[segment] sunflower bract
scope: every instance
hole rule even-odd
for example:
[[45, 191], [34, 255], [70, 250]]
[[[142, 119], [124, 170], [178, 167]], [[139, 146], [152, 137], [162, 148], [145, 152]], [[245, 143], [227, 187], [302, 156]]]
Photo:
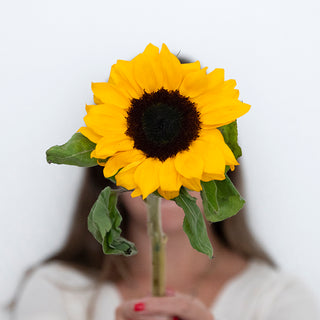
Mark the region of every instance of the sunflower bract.
[[201, 68], [199, 62], [183, 64], [172, 54], [164, 43], [160, 51], [156, 46], [149, 44], [143, 52], [130, 61], [119, 60], [112, 67], [108, 83], [92, 83], [95, 105], [87, 106], [87, 114], [84, 119], [86, 126], [78, 130], [97, 146], [90, 156], [100, 159], [109, 159], [104, 165], [104, 174], [107, 178], [115, 175], [117, 184], [129, 190], [133, 190], [132, 197], [142, 195], [143, 199], [156, 190], [166, 199], [172, 199], [178, 196], [181, 185], [196, 192], [201, 190], [201, 181], [225, 180], [225, 166], [233, 167], [239, 164], [230, 149], [226, 144], [218, 128], [234, 121], [248, 111], [250, 106], [238, 100], [239, 92], [235, 88], [236, 84], [234, 80], [224, 80], [224, 70], [219, 68], [207, 74], [207, 68]]

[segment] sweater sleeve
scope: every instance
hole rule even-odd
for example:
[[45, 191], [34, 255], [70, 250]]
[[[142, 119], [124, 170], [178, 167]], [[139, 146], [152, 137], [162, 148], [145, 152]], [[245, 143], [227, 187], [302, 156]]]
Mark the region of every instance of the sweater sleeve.
[[26, 280], [26, 283], [19, 294], [17, 304], [13, 314], [13, 320], [41, 320], [45, 319], [50, 320], [67, 320], [66, 314], [64, 309], [63, 298], [58, 286], [56, 286], [50, 278], [50, 272], [45, 268], [33, 272], [29, 279]]
[[268, 320], [299, 320], [303, 319], [312, 320], [319, 320], [320, 316], [316, 301], [314, 296], [300, 281], [296, 279], [292, 279], [280, 290], [275, 294], [272, 299], [268, 308], [265, 308], [266, 311], [263, 319]]
[[260, 261], [252, 261], [246, 270], [226, 284], [221, 293], [218, 297], [213, 308], [213, 314], [216, 320], [236, 320], [240, 319], [251, 320], [320, 320], [317, 304], [312, 292], [296, 277], [273, 268]]
[[18, 298], [17, 305], [13, 313], [13, 320], [65, 320], [82, 320], [86, 319], [89, 302], [93, 292], [91, 281], [76, 270], [69, 268], [58, 263], [50, 263], [35, 270], [27, 281]]

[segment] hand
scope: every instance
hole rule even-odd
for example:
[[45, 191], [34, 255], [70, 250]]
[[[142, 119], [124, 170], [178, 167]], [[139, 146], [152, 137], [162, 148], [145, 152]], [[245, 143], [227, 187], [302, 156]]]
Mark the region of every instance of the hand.
[[175, 294], [174, 296], [164, 297], [148, 297], [138, 300], [132, 300], [124, 302], [116, 309], [116, 320], [189, 320], [215, 320], [209, 309], [198, 299], [194, 297], [182, 294]]

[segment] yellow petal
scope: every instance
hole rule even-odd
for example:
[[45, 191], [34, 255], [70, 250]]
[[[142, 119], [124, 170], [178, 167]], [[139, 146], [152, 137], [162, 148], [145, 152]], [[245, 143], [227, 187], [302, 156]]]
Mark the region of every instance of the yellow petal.
[[217, 86], [222, 84], [224, 81], [224, 69], [216, 68], [218, 69], [215, 69], [211, 72], [208, 75], [208, 90], [212, 90], [217, 87]]
[[238, 99], [239, 97], [239, 90], [238, 89], [234, 89], [232, 95], [233, 98]]
[[163, 71], [161, 67], [159, 55], [159, 49], [151, 44], [149, 44], [143, 53], [138, 55], [132, 60], [133, 64], [134, 76], [139, 86], [148, 93], [150, 93], [160, 89], [163, 85]]
[[130, 105], [130, 97], [128, 94], [127, 96], [117, 88], [111, 84], [102, 82], [103, 83], [92, 83], [92, 90], [94, 94], [95, 102], [96, 104], [101, 103], [107, 103], [115, 105], [119, 107], [127, 109]]
[[194, 102], [196, 103], [201, 113], [205, 113], [219, 108], [223, 105], [230, 104], [230, 101], [235, 102], [239, 102], [238, 100], [239, 94], [239, 90], [233, 88], [236, 86], [236, 81], [231, 79], [232, 80], [223, 81], [223, 69], [216, 69], [212, 71], [217, 73], [215, 77], [214, 76], [210, 77], [211, 74], [207, 75], [209, 80], [207, 90], [202, 93], [201, 95], [197, 96]]
[[246, 104], [234, 99], [226, 99], [222, 101], [217, 105], [213, 105], [210, 112], [207, 107], [207, 111], [201, 110], [201, 117], [200, 121], [205, 125], [209, 125], [218, 127], [222, 124], [226, 124], [232, 122], [249, 111], [250, 105]]
[[225, 165], [228, 165], [232, 167], [235, 165], [239, 165], [239, 164], [235, 158], [233, 153], [226, 143], [225, 142], [222, 134], [219, 130], [214, 128], [214, 129], [210, 128], [212, 129], [202, 129], [201, 134], [198, 140], [203, 141], [209, 146], [213, 145], [215, 147], [219, 149], [224, 159], [225, 163]]
[[174, 159], [174, 162], [176, 170], [183, 176], [187, 178], [196, 178], [200, 179], [202, 175], [203, 169], [203, 160], [199, 157], [193, 152], [192, 151], [192, 146], [189, 147], [190, 150], [178, 153]]
[[134, 64], [132, 61], [118, 60], [117, 59], [117, 63], [112, 66], [109, 79], [109, 82], [121, 88], [121, 91], [125, 90], [133, 98], [138, 98], [143, 95], [143, 91], [138, 84], [134, 76], [134, 72], [133, 68]]
[[191, 63], [182, 63], [181, 66], [182, 71], [183, 75], [183, 76], [187, 75], [187, 74], [195, 71], [199, 71], [201, 68], [200, 62], [198, 61]]
[[141, 161], [138, 161], [131, 163], [119, 171], [117, 175], [115, 176], [116, 180], [117, 186], [121, 186], [127, 189], [127, 190], [131, 190], [135, 188], [137, 186], [134, 179], [134, 175], [138, 165], [142, 162]]
[[197, 191], [199, 191], [198, 192], [202, 190], [202, 185], [201, 187], [200, 179], [193, 178], [189, 179], [190, 178], [181, 177], [182, 182], [183, 186], [184, 186], [190, 190]]
[[94, 128], [94, 131], [102, 136], [106, 136], [110, 135], [110, 132], [116, 134], [120, 134], [125, 132], [127, 128], [126, 118], [125, 117], [125, 113], [119, 108], [115, 106], [109, 105], [96, 105], [92, 106], [87, 106], [88, 114], [84, 117], [84, 121], [89, 128]]
[[142, 193], [143, 199], [144, 199], [150, 194], [159, 188], [159, 173], [160, 161], [152, 158], [146, 158], [137, 168], [135, 172], [134, 179], [137, 186], [138, 186]]
[[107, 163], [105, 165], [104, 170], [103, 172], [105, 177], [110, 177], [116, 174], [119, 170], [132, 162], [138, 161], [142, 161], [145, 157], [142, 152], [136, 149], [132, 149], [134, 150], [125, 151], [116, 153], [115, 155], [108, 159]]
[[233, 171], [234, 169], [234, 165], [239, 165], [239, 164], [236, 159], [233, 153], [230, 148], [226, 145], [222, 147], [221, 150], [225, 159], [226, 165], [228, 165], [230, 166]]
[[225, 142], [222, 134], [219, 129], [213, 128], [208, 128], [206, 129], [202, 129], [200, 135], [198, 139], [210, 144], [221, 145], [225, 145]]
[[225, 174], [213, 174], [203, 173], [203, 175], [201, 179], [202, 181], [206, 182], [214, 180], [224, 180], [225, 178]]
[[111, 135], [110, 133], [110, 135], [99, 140], [99, 141], [96, 146], [95, 153], [96, 157], [102, 159], [104, 159], [108, 157], [113, 156], [116, 152], [129, 150], [133, 149], [133, 141], [126, 136], [124, 135]]
[[222, 148], [225, 146], [219, 143], [219, 145], [212, 143], [206, 143], [205, 141], [198, 139], [193, 145], [193, 149], [196, 155], [203, 160], [204, 163], [203, 168], [203, 172], [214, 174], [224, 174], [225, 170], [225, 164], [226, 166], [224, 155], [223, 157], [223, 152]]
[[91, 141], [95, 143], [97, 143], [101, 138], [102, 137], [93, 130], [87, 127], [82, 127], [77, 131], [79, 132], [89, 139]]
[[211, 146], [213, 147], [208, 148], [207, 153], [203, 156], [204, 160], [204, 172], [209, 173], [221, 175], [224, 175], [225, 167], [226, 163], [222, 153], [217, 147]]
[[108, 103], [103, 103], [105, 104], [91, 105], [86, 105], [86, 109], [87, 113], [92, 113], [93, 117], [95, 114], [98, 118], [101, 115], [106, 115], [110, 117], [126, 117], [127, 115], [127, 111], [124, 109], [115, 105]]
[[179, 191], [182, 184], [180, 178], [180, 176], [177, 171], [174, 164], [174, 160], [172, 158], [168, 158], [168, 159], [161, 163], [159, 176], [160, 182], [160, 186], [161, 190], [168, 191]]
[[206, 73], [207, 68], [202, 68], [204, 69], [187, 74], [183, 80], [179, 89], [180, 93], [186, 97], [190, 97], [192, 98], [197, 96], [206, 91], [208, 84], [208, 79]]
[[223, 93], [230, 93], [234, 91], [234, 89], [236, 86], [237, 85], [236, 80], [232, 79], [230, 79], [225, 81], [220, 85], [222, 86], [218, 87], [217, 86], [217, 90], [221, 91]]
[[177, 90], [179, 87], [181, 83], [182, 79], [182, 75], [181, 64], [178, 58], [173, 54], [169, 51], [168, 47], [164, 44], [163, 44], [161, 49], [160, 56], [160, 62], [164, 73], [163, 86], [165, 89], [172, 90]]
[[[203, 93], [205, 94], [215, 95], [218, 97], [227, 97], [237, 99], [239, 98], [239, 90], [235, 88], [237, 84], [235, 80], [234, 79], [230, 79], [225, 81], [218, 82], [211, 82], [209, 78], [208, 91]], [[221, 75], [221, 79], [222, 81], [222, 77]]]
[[142, 194], [141, 190], [137, 187], [132, 191], [131, 196], [132, 198], [137, 197], [141, 195], [142, 195]]
[[223, 80], [224, 74], [222, 74], [222, 71], [215, 71], [218, 70], [224, 70], [222, 69], [214, 69], [216, 70], [212, 71], [216, 73], [212, 75], [208, 74], [208, 89], [211, 93], [215, 94], [219, 94], [232, 96], [234, 93], [234, 91], [238, 91], [235, 88], [237, 84], [235, 80], [234, 79], [230, 79], [225, 81]]
[[157, 189], [159, 190], [157, 190], [160, 195], [166, 199], [169, 200], [176, 198], [179, 194], [180, 190], [178, 191], [164, 191], [160, 188]]

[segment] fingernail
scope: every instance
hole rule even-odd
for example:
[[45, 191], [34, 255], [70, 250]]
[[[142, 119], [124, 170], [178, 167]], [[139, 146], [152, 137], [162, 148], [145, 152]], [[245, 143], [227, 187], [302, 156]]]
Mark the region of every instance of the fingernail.
[[141, 302], [142, 303], [136, 303], [134, 306], [134, 311], [143, 311], [145, 308], [145, 304]]
[[173, 320], [180, 320], [180, 318], [176, 316], [175, 317], [174, 315]]

